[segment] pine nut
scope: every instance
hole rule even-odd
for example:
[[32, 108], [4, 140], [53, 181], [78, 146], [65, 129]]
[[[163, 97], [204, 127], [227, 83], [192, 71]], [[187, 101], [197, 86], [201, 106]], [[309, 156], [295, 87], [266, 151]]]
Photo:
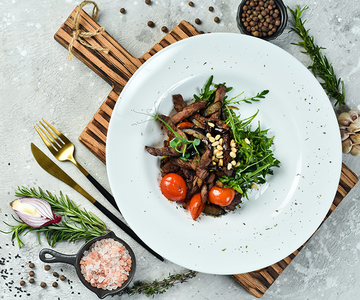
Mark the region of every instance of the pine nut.
[[213, 136], [209, 133], [207, 133], [206, 136], [207, 138], [211, 138], [209, 137]]
[[211, 136], [210, 138], [209, 136], [209, 140], [212, 144], [213, 143], [215, 142], [215, 138]]
[[220, 140], [221, 136], [222, 135], [218, 134], [215, 136], [215, 140], [218, 140], [216, 141]]
[[[219, 141], [215, 141], [215, 142], [212, 143], [213, 148], [214, 147], [219, 145]], [[214, 139], [216, 140], [216, 138]]]
[[236, 158], [236, 154], [234, 152], [230, 152], [230, 156], [233, 158]]
[[237, 162], [235, 166], [236, 167], [240, 166], [240, 162]]
[[223, 143], [223, 138], [220, 138], [219, 142], [221, 146]]
[[250, 144], [250, 140], [247, 138], [245, 138], [245, 143], [249, 145]]
[[231, 148], [231, 152], [232, 152], [236, 153], [237, 151], [237, 149], [233, 147]]
[[232, 160], [231, 163], [234, 167], [236, 165], [236, 161], [234, 160]]
[[218, 144], [217, 149], [222, 151], [223, 149], [223, 148], [220, 144], [219, 146]]
[[211, 163], [214, 165], [216, 165], [216, 162], [214, 161]]
[[218, 151], [220, 152], [217, 152], [215, 156], [218, 158], [222, 157], [223, 156], [223, 152], [222, 151]]
[[231, 163], [228, 163], [227, 168], [229, 170], [231, 170], [233, 166], [232, 165]]
[[224, 159], [220, 158], [218, 164], [219, 166], [223, 166], [223, 160]]
[[219, 151], [216, 147], [213, 151], [213, 155], [216, 155]]
[[211, 127], [215, 127], [215, 124], [210, 122], [206, 123]]

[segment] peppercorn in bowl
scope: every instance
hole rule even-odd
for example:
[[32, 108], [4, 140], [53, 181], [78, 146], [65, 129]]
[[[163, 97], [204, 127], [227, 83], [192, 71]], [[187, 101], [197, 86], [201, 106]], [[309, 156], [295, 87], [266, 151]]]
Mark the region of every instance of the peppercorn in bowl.
[[236, 16], [238, 27], [242, 33], [266, 40], [271, 40], [277, 38], [284, 30], [287, 24], [288, 17], [286, 8], [282, 0], [243, 0], [239, 6]]

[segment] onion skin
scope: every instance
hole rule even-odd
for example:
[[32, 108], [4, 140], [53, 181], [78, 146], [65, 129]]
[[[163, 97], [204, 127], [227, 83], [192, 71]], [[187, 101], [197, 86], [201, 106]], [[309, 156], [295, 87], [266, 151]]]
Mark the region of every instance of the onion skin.
[[22, 221], [28, 225], [33, 228], [39, 228], [51, 224], [58, 223], [62, 220], [60, 216], [55, 216], [49, 203], [45, 200], [37, 198], [22, 198], [14, 200], [9, 204], [15, 212]]

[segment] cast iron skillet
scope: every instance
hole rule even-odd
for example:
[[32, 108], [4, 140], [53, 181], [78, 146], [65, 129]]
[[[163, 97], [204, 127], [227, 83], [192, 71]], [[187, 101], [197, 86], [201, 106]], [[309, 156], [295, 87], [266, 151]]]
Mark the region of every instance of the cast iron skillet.
[[[40, 251], [39, 256], [40, 260], [47, 263], [54, 263], [58, 262], [70, 264], [74, 266], [77, 274], [82, 283], [90, 290], [94, 292], [101, 299], [102, 299], [109, 295], [113, 294], [118, 293], [126, 287], [131, 281], [134, 276], [136, 265], [135, 256], [133, 251], [130, 247], [126, 242], [119, 238], [111, 231], [105, 235], [94, 238], [87, 242], [76, 254], [72, 255], [63, 254], [53, 250], [45, 248]], [[106, 238], [112, 238], [117, 241], [124, 245], [124, 246], [128, 251], [132, 261], [132, 266], [127, 280], [123, 283], [122, 287], [120, 287], [114, 290], [106, 290], [99, 288], [93, 287], [90, 283], [86, 281], [80, 269], [80, 261], [83, 256], [84, 251], [88, 250], [93, 243]]]

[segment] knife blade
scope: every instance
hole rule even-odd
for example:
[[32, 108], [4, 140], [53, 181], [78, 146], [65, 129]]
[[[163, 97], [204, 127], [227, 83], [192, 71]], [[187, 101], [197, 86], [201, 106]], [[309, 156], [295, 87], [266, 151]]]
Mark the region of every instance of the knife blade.
[[35, 145], [31, 142], [31, 150], [33, 155], [35, 159], [42, 168], [50, 174], [68, 185], [77, 191], [93, 204], [111, 220], [136, 241], [152, 254], [160, 260], [164, 262], [164, 258], [158, 254], [149, 247], [138, 237], [134, 231], [114, 215], [98, 202], [89, 194], [78, 184], [66, 173], [48, 157]]

